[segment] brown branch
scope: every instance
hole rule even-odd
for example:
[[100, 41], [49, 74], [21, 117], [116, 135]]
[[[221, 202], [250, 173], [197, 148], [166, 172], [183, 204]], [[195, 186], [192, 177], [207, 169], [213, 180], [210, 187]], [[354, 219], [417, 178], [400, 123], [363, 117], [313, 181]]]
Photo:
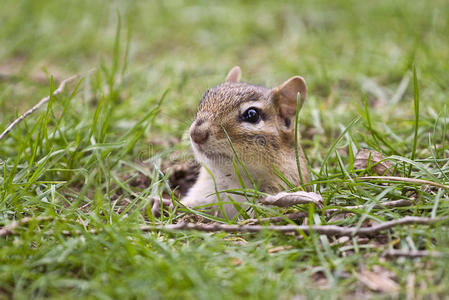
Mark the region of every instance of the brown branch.
[[[330, 236], [358, 236], [362, 237], [367, 236], [371, 236], [381, 231], [393, 228], [398, 225], [408, 225], [412, 224], [431, 225], [441, 222], [449, 221], [449, 217], [436, 218], [416, 217], [408, 216], [400, 219], [390, 221], [369, 227], [364, 227], [360, 228], [354, 227], [344, 227], [333, 225], [313, 225], [309, 226], [305, 225], [272, 225], [268, 226], [256, 225], [230, 225], [217, 223], [213, 224], [183, 223], [164, 225], [143, 225], [139, 227], [143, 232], [158, 231], [196, 230], [206, 232], [215, 232], [222, 231], [231, 233], [242, 232], [247, 232], [254, 233], [267, 230], [276, 231], [282, 233], [297, 233], [302, 231], [307, 234], [314, 233]], [[31, 222], [41, 222], [53, 219], [53, 217], [45, 216], [34, 218], [25, 217], [19, 221], [14, 221], [8, 225], [0, 228], [0, 237], [11, 236], [18, 227], [27, 225]], [[83, 233], [78, 230], [74, 232], [63, 231], [63, 234], [69, 236], [73, 234], [78, 235]], [[101, 230], [92, 229], [86, 232], [93, 234], [98, 234]], [[422, 252], [418, 252], [414, 255], [417, 256]], [[385, 252], [386, 256], [392, 253]], [[391, 255], [400, 255], [396, 253]]]
[[[24, 119], [50, 100], [50, 96], [47, 96], [39, 101], [36, 105], [31, 108], [21, 115], [10, 124], [0, 135], [0, 140], [1, 140], [18, 124]], [[66, 84], [67, 83], [72, 80], [76, 78], [78, 75], [74, 75], [62, 81], [58, 88], [52, 93], [52, 96], [55, 96], [63, 91]]]
[[419, 250], [411, 251], [400, 250], [396, 250], [390, 249], [392, 250], [387, 250], [382, 253], [382, 256], [385, 257], [393, 258], [400, 257], [417, 258], [424, 257], [439, 257], [448, 256], [448, 254], [446, 254], [436, 251]]
[[310, 233], [315, 233], [330, 236], [371, 236], [381, 231], [389, 229], [399, 225], [417, 224], [430, 225], [440, 222], [447, 221], [448, 217], [431, 219], [433, 218], [408, 216], [403, 218], [386, 222], [370, 227], [356, 228], [358, 227], [344, 227], [333, 225], [313, 225], [309, 226], [299, 225], [272, 225], [268, 226], [256, 225], [244, 225], [210, 224], [182, 223], [165, 225], [145, 225], [141, 226], [141, 231], [166, 231], [189, 230], [194, 230], [208, 232], [215, 232], [222, 231], [231, 233], [242, 232], [248, 232], [253, 233], [268, 230], [276, 231], [282, 233], [297, 233], [302, 231], [307, 234]]
[[426, 180], [417, 179], [404, 177], [390, 176], [364, 176], [366, 177], [361, 177], [355, 178], [356, 180], [363, 181], [377, 180], [380, 181], [394, 181], [412, 183], [423, 185], [424, 184], [430, 185], [438, 187], [449, 190], [449, 186], [434, 182]]

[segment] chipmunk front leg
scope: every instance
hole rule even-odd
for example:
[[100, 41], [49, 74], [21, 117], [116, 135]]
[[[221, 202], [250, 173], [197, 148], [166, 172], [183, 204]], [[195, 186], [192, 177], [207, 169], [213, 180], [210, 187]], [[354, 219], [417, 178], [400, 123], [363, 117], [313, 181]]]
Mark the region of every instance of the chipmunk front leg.
[[171, 209], [173, 209], [173, 204], [171, 200], [170, 199], [160, 198], [150, 198], [150, 204], [152, 208], [151, 211], [153, 216], [155, 217], [159, 217], [163, 214], [164, 210]]
[[[235, 216], [237, 212], [234, 206], [229, 203], [231, 200], [228, 194], [222, 191], [232, 188], [239, 188], [238, 182], [237, 184], [229, 177], [223, 176], [223, 174], [217, 173], [213, 178], [204, 167], [202, 167], [198, 178], [196, 182], [185, 197], [181, 199], [181, 203], [187, 207], [195, 207], [211, 205], [208, 209], [208, 212], [217, 216], [224, 217], [225, 214], [227, 218], [231, 218]], [[238, 195], [232, 195], [232, 200], [236, 202], [242, 202], [247, 201], [245, 197]], [[224, 213], [221, 210], [219, 201], [228, 203], [222, 205]]]
[[[240, 186], [234, 186], [233, 181], [226, 177], [219, 174], [213, 178], [206, 169], [202, 166], [197, 180], [187, 193], [187, 195], [181, 198], [181, 204], [189, 208], [193, 208], [210, 205], [212, 206], [206, 210], [210, 213], [224, 218], [224, 216], [220, 208], [219, 201], [225, 202], [229, 202], [231, 201], [226, 193], [221, 191], [231, 188], [237, 188]], [[164, 210], [172, 209], [173, 205], [171, 199], [157, 199], [155, 198], [150, 200], [153, 215], [157, 217], [161, 216]], [[232, 204], [223, 204], [224, 212], [228, 218], [234, 217], [237, 212]], [[237, 195], [232, 195], [232, 200], [239, 202], [247, 201], [245, 197]], [[220, 199], [216, 196], [218, 192]]]
[[181, 199], [182, 204], [188, 207], [192, 207], [205, 205], [213, 203], [217, 201], [215, 188], [215, 184], [213, 179], [207, 171], [202, 167], [199, 174], [198, 178], [194, 185], [191, 187], [186, 196]]

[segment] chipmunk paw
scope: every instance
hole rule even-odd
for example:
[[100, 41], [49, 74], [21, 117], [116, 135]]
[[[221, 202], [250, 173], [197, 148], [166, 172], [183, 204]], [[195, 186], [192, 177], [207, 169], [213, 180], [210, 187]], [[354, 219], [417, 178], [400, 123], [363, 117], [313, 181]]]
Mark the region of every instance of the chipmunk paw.
[[151, 211], [154, 217], [159, 217], [165, 212], [170, 209], [173, 209], [173, 204], [171, 200], [167, 199], [155, 198], [151, 198], [150, 200], [150, 204], [152, 207]]

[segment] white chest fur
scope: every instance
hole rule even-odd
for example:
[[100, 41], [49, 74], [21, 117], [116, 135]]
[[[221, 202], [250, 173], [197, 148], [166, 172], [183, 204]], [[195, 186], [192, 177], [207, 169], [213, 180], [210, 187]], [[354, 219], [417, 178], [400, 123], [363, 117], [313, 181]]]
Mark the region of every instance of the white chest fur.
[[[219, 201], [224, 202], [223, 207], [228, 218], [232, 218], [237, 212], [234, 205], [230, 204], [231, 201], [242, 202], [246, 201], [245, 197], [240, 195], [230, 194], [222, 191], [230, 189], [241, 188], [241, 186], [234, 172], [226, 174], [220, 173], [213, 174], [213, 178], [204, 167], [202, 167], [198, 178], [196, 182], [189, 191], [186, 197], [182, 198], [180, 202], [189, 207], [202, 206], [210, 204], [217, 204], [211, 207], [211, 211], [222, 217], [219, 206]], [[249, 187], [249, 182], [245, 182], [245, 186]]]

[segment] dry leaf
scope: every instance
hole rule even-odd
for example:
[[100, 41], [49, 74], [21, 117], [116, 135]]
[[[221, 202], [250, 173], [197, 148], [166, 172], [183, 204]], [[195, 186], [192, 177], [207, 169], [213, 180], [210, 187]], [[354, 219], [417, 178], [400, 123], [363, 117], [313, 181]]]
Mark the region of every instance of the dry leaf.
[[351, 238], [347, 236], [343, 236], [338, 238], [336, 238], [338, 239], [330, 244], [332, 246], [341, 246], [346, 244], [351, 241]]
[[360, 244], [368, 244], [371, 240], [368, 238], [363, 237], [361, 238], [357, 238], [357, 243]]
[[321, 271], [317, 271], [312, 274], [311, 277], [313, 287], [320, 289], [326, 289], [330, 288], [330, 284], [324, 273]]
[[366, 169], [369, 165], [376, 174], [381, 175], [392, 175], [393, 165], [389, 161], [385, 160], [385, 157], [380, 153], [376, 151], [372, 150], [364, 149], [360, 149], [355, 157], [354, 163], [354, 167], [356, 170], [361, 169]]
[[361, 227], [371, 227], [375, 226], [379, 224], [380, 223], [372, 219], [365, 219], [363, 222]]
[[387, 94], [390, 94], [390, 91], [385, 88], [380, 86], [377, 82], [372, 79], [368, 78], [365, 78], [362, 83], [362, 89], [366, 92], [374, 96], [375, 98], [374, 107], [384, 107], [387, 102], [387, 100], [391, 97]]
[[289, 245], [286, 246], [280, 246], [268, 249], [268, 253], [270, 253], [270, 254], [279, 252], [290, 249], [293, 247]]
[[343, 213], [338, 213], [331, 217], [328, 221], [328, 223], [330, 223], [340, 221], [348, 218], [349, 217], [354, 216], [354, 214], [353, 213], [341, 212]]
[[230, 237], [225, 237], [224, 240], [227, 241], [232, 242], [232, 243], [237, 245], [244, 246], [248, 244], [248, 242], [244, 239], [240, 237], [236, 236], [228, 236]]
[[359, 274], [357, 274], [359, 280], [366, 286], [370, 289], [374, 291], [392, 293], [397, 293], [399, 289], [398, 284], [391, 278], [392, 276], [391, 272], [386, 269], [379, 266], [374, 266], [372, 271], [364, 270]]
[[406, 288], [406, 299], [409, 300], [415, 299], [415, 293], [414, 293], [416, 281], [415, 280], [416, 278], [414, 273], [410, 273], [407, 277]]
[[[307, 298], [305, 296], [301, 295], [295, 295], [290, 298], [288, 299], [293, 300], [306, 300]], [[279, 299], [283, 299], [285, 298], [281, 298]]]
[[322, 208], [323, 202], [321, 195], [317, 193], [311, 192], [298, 191], [290, 193], [285, 192], [281, 192], [275, 195], [268, 195], [265, 199], [261, 199], [261, 203], [265, 205], [271, 205], [281, 207], [287, 207], [295, 205], [302, 204], [314, 203], [317, 207]]

